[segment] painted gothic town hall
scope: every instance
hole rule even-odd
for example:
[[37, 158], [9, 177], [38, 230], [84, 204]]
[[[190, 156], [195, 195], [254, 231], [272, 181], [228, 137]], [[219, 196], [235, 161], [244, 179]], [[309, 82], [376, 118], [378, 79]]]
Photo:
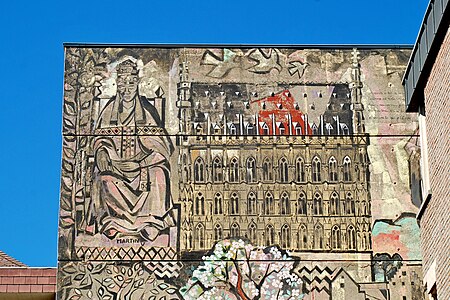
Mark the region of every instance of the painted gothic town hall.
[[[181, 246], [183, 251], [208, 250], [218, 241], [225, 238], [244, 237], [257, 245], [267, 245], [278, 244], [284, 249], [295, 251], [311, 251], [362, 253], [371, 251], [371, 222], [367, 148], [368, 138], [365, 133], [359, 64], [355, 56], [352, 67], [352, 81], [348, 84], [284, 85], [272, 87], [262, 87], [244, 83], [234, 84], [211, 84], [191, 81], [187, 64], [181, 64], [177, 103], [180, 119], [179, 159], [180, 197], [182, 205]], [[318, 118], [308, 121], [308, 115], [302, 112], [305, 100], [310, 99], [327, 108]], [[296, 90], [297, 99], [291, 91]]]

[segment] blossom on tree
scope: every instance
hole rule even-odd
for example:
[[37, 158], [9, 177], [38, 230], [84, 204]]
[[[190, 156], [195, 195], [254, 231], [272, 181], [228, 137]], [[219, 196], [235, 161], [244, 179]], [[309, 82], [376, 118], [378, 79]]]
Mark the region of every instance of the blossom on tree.
[[211, 255], [203, 257], [203, 262], [194, 272], [187, 285], [179, 290], [185, 299], [191, 299], [204, 300], [208, 299], [239, 300], [254, 300], [263, 299], [272, 300], [303, 299], [302, 283], [299, 277], [292, 272], [295, 263], [288, 254], [274, 246], [268, 247], [256, 247], [240, 239], [235, 240], [223, 240], [216, 244]]

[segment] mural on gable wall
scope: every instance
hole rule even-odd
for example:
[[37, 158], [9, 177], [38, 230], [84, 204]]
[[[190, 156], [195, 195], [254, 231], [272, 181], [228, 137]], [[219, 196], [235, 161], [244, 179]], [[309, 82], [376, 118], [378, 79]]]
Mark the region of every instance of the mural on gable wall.
[[58, 299], [424, 299], [421, 281], [421, 258], [416, 218], [419, 180], [417, 169], [420, 153], [417, 144], [417, 123], [414, 115], [405, 114], [401, 78], [410, 53], [409, 49], [199, 48], [106, 47], [94, 48], [68, 46], [65, 50], [65, 67], [61, 201], [59, 229], [59, 260]]

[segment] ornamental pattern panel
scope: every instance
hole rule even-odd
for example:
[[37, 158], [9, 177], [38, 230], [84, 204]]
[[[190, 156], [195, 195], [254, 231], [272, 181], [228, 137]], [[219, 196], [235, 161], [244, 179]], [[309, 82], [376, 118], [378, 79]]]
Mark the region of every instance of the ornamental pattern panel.
[[182, 47], [108, 47], [66, 46], [63, 124], [63, 147], [59, 233], [59, 256], [58, 299], [350, 299], [423, 299], [418, 230], [416, 221], [419, 150], [417, 143], [417, 123], [414, 117], [403, 112], [402, 75], [410, 53], [409, 49], [225, 48]]

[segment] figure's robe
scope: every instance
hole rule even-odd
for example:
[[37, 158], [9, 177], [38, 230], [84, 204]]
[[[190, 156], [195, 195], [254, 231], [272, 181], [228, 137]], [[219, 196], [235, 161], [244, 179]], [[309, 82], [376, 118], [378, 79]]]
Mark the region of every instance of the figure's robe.
[[173, 146], [169, 138], [165, 135], [137, 135], [138, 127], [149, 126], [162, 126], [156, 110], [145, 97], [138, 97], [130, 108], [121, 107], [121, 103], [115, 98], [111, 99], [106, 105], [98, 119], [97, 128], [120, 128], [123, 134], [110, 136], [100, 136], [96, 138], [93, 146], [94, 150], [95, 163], [92, 190], [92, 201], [89, 215], [92, 219], [88, 223], [96, 225], [98, 231], [110, 238], [129, 236], [137, 236], [144, 240], [151, 241], [155, 240], [159, 235], [167, 232], [168, 228], [176, 225], [172, 210], [173, 205], [170, 193], [170, 173], [169, 158], [173, 151]]

